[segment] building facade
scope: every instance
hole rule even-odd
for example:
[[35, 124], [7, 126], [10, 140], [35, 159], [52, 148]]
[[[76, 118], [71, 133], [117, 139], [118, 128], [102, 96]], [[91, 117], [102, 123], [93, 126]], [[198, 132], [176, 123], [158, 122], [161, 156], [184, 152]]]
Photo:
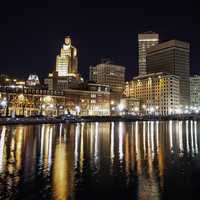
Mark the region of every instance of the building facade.
[[152, 73], [154, 74], [149, 74], [141, 76], [135, 77], [134, 76], [133, 80], [129, 82], [129, 90], [130, 97], [132, 97], [139, 100], [140, 102], [140, 112], [144, 114], [151, 114], [166, 115], [175, 114], [177, 110], [178, 112], [179, 106], [179, 77], [176, 76], [163, 73]]
[[135, 115], [139, 115], [140, 113], [140, 102], [139, 100], [132, 97], [123, 97], [122, 99], [121, 97], [120, 103], [117, 109], [118, 109], [118, 112], [122, 112], [119, 114]]
[[63, 46], [63, 48], [61, 48], [60, 55], [57, 56], [56, 61], [56, 71], [58, 72], [58, 76], [60, 77], [69, 76], [76, 76], [78, 73], [78, 63], [77, 50], [76, 48], [72, 46], [71, 38], [69, 36], [65, 38], [65, 42]]
[[106, 62], [102, 62], [102, 63], [95, 66], [94, 67], [90, 66], [90, 80], [95, 82], [99, 84], [109, 85], [111, 89], [111, 92], [122, 93], [124, 89], [125, 83], [125, 67], [118, 65], [113, 64], [109, 61], [104, 61]]
[[200, 75], [196, 75], [192, 77], [190, 77], [190, 105], [196, 107], [200, 107]]
[[85, 116], [89, 115], [94, 116], [103, 116], [110, 115], [110, 93], [105, 86], [97, 86], [92, 85], [90, 90], [74, 90], [70, 89], [63, 91], [46, 90], [36, 89], [9, 88], [0, 87], [0, 112], [1, 116], [10, 115], [8, 116], [21, 115], [29, 116], [38, 115], [53, 116], [57, 116], [70, 113], [71, 114]]
[[180, 104], [184, 105], [188, 105], [190, 100], [190, 91], [189, 93], [190, 88], [189, 84], [190, 68], [190, 47], [189, 43], [176, 40], [172, 40], [162, 43], [161, 43], [147, 50], [147, 73], [165, 72], [171, 74], [176, 75], [180, 77]]
[[49, 73], [49, 74], [48, 78], [44, 79], [44, 82], [48, 89], [49, 90], [66, 91], [64, 90], [71, 89], [80, 89], [80, 86], [84, 81], [81, 77], [77, 76], [58, 76], [58, 72], [52, 72], [54, 73]]
[[147, 49], [148, 49], [153, 46], [157, 45], [159, 42], [159, 35], [157, 33], [151, 32], [145, 32], [147, 33], [142, 33], [138, 34], [138, 59], [139, 71], [139, 75], [145, 75], [147, 73], [146, 70], [146, 59]]
[[28, 77], [27, 82], [26, 80], [26, 85], [29, 86], [35, 86], [40, 84], [40, 83], [38, 75], [34, 74], [30, 74]]

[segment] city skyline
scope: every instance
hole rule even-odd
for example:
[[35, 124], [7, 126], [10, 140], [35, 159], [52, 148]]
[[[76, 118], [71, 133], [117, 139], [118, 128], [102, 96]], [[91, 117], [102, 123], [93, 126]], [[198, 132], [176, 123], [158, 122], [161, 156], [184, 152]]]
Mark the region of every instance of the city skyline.
[[[190, 42], [191, 46], [191, 73], [199, 73], [199, 58], [198, 60], [200, 46], [198, 22], [198, 15], [195, 8], [182, 2], [180, 10], [178, 4], [174, 3], [172, 8], [168, 5], [163, 8], [160, 4], [150, 3], [137, 3], [133, 4], [129, 3], [121, 5], [116, 2], [111, 2], [104, 4], [104, 2], [97, 6], [92, 3], [80, 3], [64, 2], [61, 7], [59, 3], [37, 4], [37, 1], [31, 5], [27, 5], [22, 2], [13, 3], [11, 8], [5, 1], [3, 4], [3, 11], [1, 12], [0, 51], [1, 57], [0, 64], [2, 73], [15, 74], [20, 77], [26, 78], [29, 73], [36, 73], [41, 77], [46, 77], [49, 71], [52, 71], [56, 62], [56, 58], [62, 45], [63, 39], [66, 35], [70, 35], [73, 39], [74, 46], [77, 47], [79, 54], [79, 65], [80, 73], [87, 77], [89, 76], [89, 66], [98, 63], [101, 58], [109, 57], [117, 64], [125, 66], [127, 70], [126, 78], [130, 80], [133, 76], [137, 75], [138, 68], [137, 61], [137, 33], [151, 30], [160, 34], [160, 42], [175, 38], [179, 40]], [[152, 13], [157, 12], [157, 17]], [[112, 15], [109, 14], [112, 9]], [[73, 9], [66, 9], [68, 7]]]
[[65, 0], [21, 0], [19, 1], [2, 1], [0, 15], [0, 199], [14, 199], [27, 200], [36, 199], [75, 200], [130, 199], [143, 200], [182, 199], [194, 199], [200, 195], [199, 173], [200, 159], [200, 28], [200, 13], [197, 5], [190, 1], [156, 1], [77, 0], [73, 1]]
[[[30, 70], [26, 71], [26, 73], [22, 72], [23, 74], [23, 76], [20, 72], [18, 75], [18, 72], [13, 73], [13, 69], [12, 72], [9, 72], [9, 68], [8, 70], [6, 67], [5, 72], [3, 68], [2, 73], [7, 74], [12, 76], [17, 74], [17, 77], [25, 79], [30, 74], [38, 74], [39, 76], [39, 77], [43, 78], [47, 76], [49, 72], [54, 70], [56, 69], [57, 55], [59, 55], [59, 53], [55, 55], [53, 60], [54, 64], [50, 67], [47, 67], [46, 69], [44, 73], [42, 68], [41, 70], [36, 71], [34, 68], [31, 72]], [[130, 66], [123, 65], [126, 69], [126, 80], [132, 80], [132, 78], [138, 75], [139, 75], [139, 68], [138, 59], [137, 57], [135, 61], [136, 62], [135, 67], [134, 67], [131, 72]], [[120, 58], [116, 59], [113, 59], [113, 57], [107, 56], [108, 57], [99, 55], [98, 60], [97, 58], [94, 62], [93, 60], [93, 65], [95, 65], [102, 62], [100, 61], [103, 59], [110, 59], [114, 64], [121, 65]], [[78, 69], [81, 73], [81, 75], [87, 79], [89, 79], [89, 68], [91, 65], [90, 61], [87, 62], [90, 63], [86, 66], [86, 70], [85, 68], [81, 68], [81, 62], [80, 64], [78, 60]], [[194, 71], [191, 64], [190, 70], [191, 68], [191, 75], [199, 74], [200, 72], [200, 71], [196, 73]], [[67, 37], [65, 35], [62, 40], [57, 43], [59, 47], [58, 49], [61, 49], [62, 47], [63, 46], [59, 44]], [[135, 50], [137, 52], [137, 56], [138, 58], [138, 45], [137, 43]], [[165, 42], [168, 40], [163, 40], [165, 41], [160, 41], [159, 43]], [[72, 35], [69, 35], [73, 41], [74, 41], [73, 37], [70, 36]], [[81, 57], [81, 54], [79, 53], [78, 57]], [[142, 33], [144, 32], [139, 32], [141, 33], [137, 33], [137, 35]], [[136, 43], [138, 42], [136, 37]], [[52, 58], [49, 59], [52, 60]], [[48, 71], [46, 71], [46, 70], [50, 70]], [[158, 34], [160, 34], [159, 32]], [[162, 36], [161, 37], [162, 39]], [[191, 56], [192, 58], [192, 55]], [[192, 62], [192, 59], [191, 60]]]

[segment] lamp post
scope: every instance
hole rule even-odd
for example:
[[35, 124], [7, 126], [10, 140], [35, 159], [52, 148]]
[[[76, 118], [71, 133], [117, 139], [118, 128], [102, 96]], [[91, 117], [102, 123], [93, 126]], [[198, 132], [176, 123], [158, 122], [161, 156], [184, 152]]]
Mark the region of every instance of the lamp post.
[[144, 110], [144, 115], [148, 114], [147, 113], [147, 107], [144, 103], [142, 106], [143, 112]]
[[80, 106], [75, 106], [76, 114], [77, 115], [81, 114], [80, 113]]
[[7, 110], [8, 105], [7, 107], [8, 104], [6, 99], [5, 97], [2, 101], [1, 99], [0, 105], [1, 109], [5, 110], [6, 108]]
[[122, 113], [124, 109], [124, 106], [121, 102], [118, 106], [119, 113], [122, 114]]

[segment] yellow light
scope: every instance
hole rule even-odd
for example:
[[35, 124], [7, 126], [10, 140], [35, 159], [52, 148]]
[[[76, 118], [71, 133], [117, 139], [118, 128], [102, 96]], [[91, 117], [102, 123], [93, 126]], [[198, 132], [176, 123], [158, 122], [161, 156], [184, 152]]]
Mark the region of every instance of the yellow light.
[[25, 99], [24, 95], [22, 94], [21, 93], [18, 97], [18, 100], [21, 102], [23, 102]]
[[17, 81], [16, 84], [19, 85], [25, 85], [25, 82], [23, 81]]
[[50, 96], [45, 96], [43, 99], [43, 101], [47, 104], [52, 104], [53, 100], [54, 99]]

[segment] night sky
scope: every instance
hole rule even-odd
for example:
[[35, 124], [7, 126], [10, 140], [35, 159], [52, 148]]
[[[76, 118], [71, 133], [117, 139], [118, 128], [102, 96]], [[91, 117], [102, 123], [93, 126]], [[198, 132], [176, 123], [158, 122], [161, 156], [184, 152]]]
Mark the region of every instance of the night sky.
[[191, 73], [200, 73], [200, 17], [199, 6], [178, 1], [139, 1], [142, 3], [135, 3], [138, 1], [129, 1], [121, 0], [120, 2], [112, 0], [90, 1], [83, 0], [81, 1], [47, 1], [41, 0], [40, 2], [31, 0], [23, 1], [7, 1], [1, 2], [0, 11], [0, 73], [4, 73], [21, 78], [27, 78], [28, 74], [35, 73], [42, 77], [46, 77], [49, 72], [53, 71], [55, 66], [56, 56], [59, 52], [64, 40], [64, 36], [68, 35], [72, 36], [73, 44], [78, 49], [79, 63], [79, 71], [84, 77], [88, 77], [88, 71], [89, 65], [94, 65], [100, 62], [101, 58], [111, 58], [116, 64], [120, 64], [126, 66], [126, 71], [127, 79], [130, 79], [137, 74], [138, 69], [137, 64], [137, 33], [145, 31], [154, 31], [159, 33], [161, 41], [165, 41], [174, 38], [187, 41], [191, 43]]

